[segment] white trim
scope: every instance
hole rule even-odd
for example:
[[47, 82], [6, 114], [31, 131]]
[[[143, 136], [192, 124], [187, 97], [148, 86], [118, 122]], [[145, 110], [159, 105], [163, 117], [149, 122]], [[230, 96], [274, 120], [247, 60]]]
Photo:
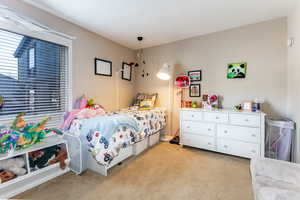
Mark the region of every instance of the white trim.
[[73, 61], [72, 54], [72, 50], [73, 52], [72, 46], [72, 42], [71, 42], [68, 47], [68, 78], [67, 89], [66, 93], [68, 96], [68, 106], [67, 110], [70, 111], [73, 109], [73, 79], [72, 81], [73, 73], [73, 64], [72, 59]]
[[25, 28], [17, 27], [17, 26], [10, 23], [5, 23], [7, 22], [0, 21], [0, 29], [3, 29], [7, 31], [13, 32], [19, 34], [24, 35], [42, 40], [51, 42], [65, 46], [69, 47], [72, 46], [72, 40], [61, 37], [50, 33], [44, 32], [39, 32], [23, 29]]
[[64, 33], [59, 32], [49, 27], [44, 25], [33, 19], [23, 15], [13, 9], [10, 8], [4, 5], [0, 4], [0, 10], [3, 10], [5, 14], [5, 12], [6, 12], [9, 19], [6, 20], [10, 21], [9, 20], [16, 25], [22, 25], [30, 29], [31, 28], [33, 29], [30, 31], [45, 32], [61, 37], [72, 40], [75, 39], [76, 39], [76, 37], [68, 35]]

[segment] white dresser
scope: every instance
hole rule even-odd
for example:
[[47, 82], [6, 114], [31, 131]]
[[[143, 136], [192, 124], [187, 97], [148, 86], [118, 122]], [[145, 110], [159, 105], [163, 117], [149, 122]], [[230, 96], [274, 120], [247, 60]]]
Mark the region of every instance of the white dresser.
[[214, 151], [247, 158], [258, 157], [264, 157], [265, 122], [265, 114], [261, 112], [253, 112], [237, 111], [225, 109], [212, 110], [196, 109], [180, 109], [180, 144], [193, 147]]

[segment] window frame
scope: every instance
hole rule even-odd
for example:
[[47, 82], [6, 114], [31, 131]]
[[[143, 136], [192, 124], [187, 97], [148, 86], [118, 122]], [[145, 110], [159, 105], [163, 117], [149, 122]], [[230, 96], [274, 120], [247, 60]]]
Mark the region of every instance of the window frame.
[[[29, 64], [28, 66], [29, 68], [30, 73], [31, 72], [35, 69], [36, 65], [36, 49], [34, 44], [34, 47], [29, 48], [29, 61], [28, 59]], [[33, 67], [31, 67], [31, 62], [32, 64], [31, 60], [32, 56], [31, 58], [31, 52], [33, 49]]]
[[[68, 64], [68, 67], [66, 76], [67, 80], [66, 85], [67, 83], [66, 90], [66, 110], [64, 111], [68, 111], [72, 110], [73, 95], [72, 82], [72, 47], [73, 43], [72, 39], [65, 38], [61, 36], [54, 34], [46, 32], [38, 32], [23, 28], [1, 21], [0, 22], [0, 29], [14, 33], [23, 35], [41, 40], [54, 43], [65, 46], [67, 47], [66, 60]], [[1, 116], [0, 119], [0, 124], [9, 124], [14, 120], [15, 116]], [[25, 118], [29, 119], [35, 119], [40, 118], [46, 116], [42, 114], [37, 114], [39, 115], [29, 115]], [[58, 113], [54, 113], [50, 115], [58, 115]], [[33, 70], [35, 69], [34, 67]]]

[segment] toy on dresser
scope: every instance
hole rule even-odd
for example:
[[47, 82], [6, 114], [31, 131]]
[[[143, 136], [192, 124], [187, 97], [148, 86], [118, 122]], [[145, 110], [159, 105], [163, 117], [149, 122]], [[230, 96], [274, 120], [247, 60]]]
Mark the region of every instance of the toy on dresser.
[[216, 95], [203, 95], [202, 100], [202, 107], [205, 109], [207, 109], [220, 108], [219, 97]]

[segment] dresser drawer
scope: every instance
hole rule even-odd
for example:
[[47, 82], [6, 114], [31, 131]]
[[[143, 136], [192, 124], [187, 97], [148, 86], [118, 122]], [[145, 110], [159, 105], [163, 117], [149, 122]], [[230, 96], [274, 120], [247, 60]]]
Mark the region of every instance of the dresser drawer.
[[258, 128], [242, 127], [238, 126], [222, 125], [218, 125], [217, 128], [217, 136], [218, 138], [233, 139], [240, 140], [245, 142], [260, 143], [260, 129]]
[[191, 121], [182, 121], [182, 131], [184, 132], [196, 134], [202, 135], [213, 136], [214, 138], [216, 131], [215, 129], [216, 125], [211, 123], [207, 123]]
[[230, 114], [230, 120], [231, 124], [236, 125], [242, 125], [247, 126], [260, 127], [260, 116], [256, 115], [242, 114]]
[[203, 117], [202, 116], [202, 112], [188, 111], [183, 111], [182, 110], [181, 115], [182, 120], [186, 120], [197, 121], [201, 121]]
[[260, 145], [258, 144], [242, 142], [224, 139], [218, 139], [217, 147], [217, 151], [224, 153], [248, 158], [259, 157], [260, 155]]
[[181, 144], [193, 147], [205, 149], [210, 150], [215, 150], [216, 148], [215, 142], [215, 138], [213, 137], [205, 136], [201, 136], [184, 133], [183, 133], [181, 137]]
[[205, 112], [204, 115], [204, 120], [209, 122], [222, 123], [228, 123], [228, 113], [224, 113], [212, 112]]

